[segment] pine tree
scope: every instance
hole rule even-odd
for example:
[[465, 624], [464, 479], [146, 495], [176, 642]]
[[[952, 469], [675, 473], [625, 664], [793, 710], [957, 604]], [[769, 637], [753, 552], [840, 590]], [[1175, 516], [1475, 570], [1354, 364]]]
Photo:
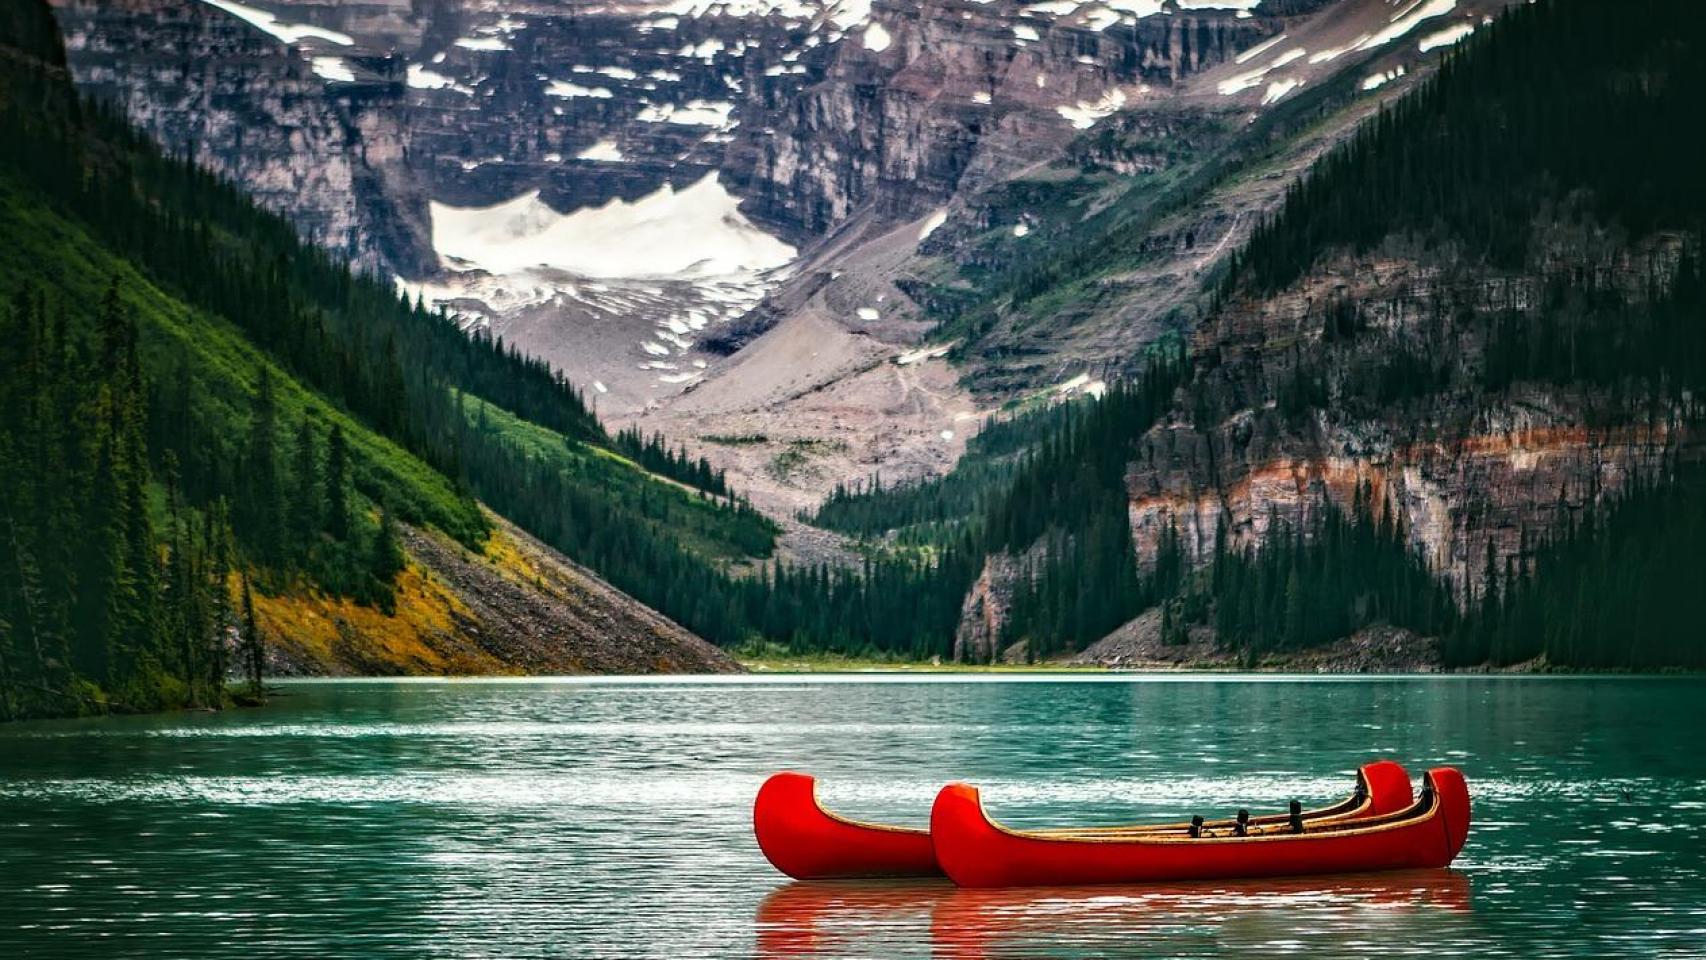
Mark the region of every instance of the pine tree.
[[242, 577], [243, 639], [244, 663], [249, 685], [249, 696], [254, 703], [264, 703], [265, 693], [263, 684], [264, 662], [264, 640], [255, 613], [251, 587], [248, 577]]
[[305, 417], [297, 433], [291, 477], [289, 523], [291, 538], [299, 561], [306, 563], [314, 545], [322, 533], [323, 484], [320, 473], [319, 455], [313, 424]]
[[381, 606], [392, 613], [393, 583], [396, 577], [405, 567], [405, 557], [398, 542], [395, 524], [389, 509], [384, 509], [381, 514], [380, 523], [370, 546], [368, 572], [380, 589]]
[[243, 510], [245, 534], [259, 558], [268, 563], [277, 563], [283, 559], [285, 509], [277, 449], [277, 407], [273, 377], [269, 367], [262, 366], [251, 412], [250, 430], [243, 463], [246, 483]]
[[347, 445], [341, 425], [334, 425], [328, 443], [327, 462], [324, 478], [325, 531], [339, 542], [349, 540], [350, 530], [350, 514], [348, 502], [349, 460]]

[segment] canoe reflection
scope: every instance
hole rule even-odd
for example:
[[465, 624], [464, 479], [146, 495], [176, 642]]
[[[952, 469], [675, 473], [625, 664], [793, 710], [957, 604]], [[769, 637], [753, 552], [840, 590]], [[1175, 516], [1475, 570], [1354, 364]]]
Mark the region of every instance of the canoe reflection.
[[1191, 939], [1231, 931], [1262, 938], [1256, 927], [1310, 924], [1316, 935], [1339, 924], [1350, 939], [1365, 937], [1369, 909], [1389, 915], [1432, 909], [1466, 914], [1471, 908], [1470, 883], [1464, 874], [1447, 869], [1350, 876], [1147, 885], [1126, 887], [962, 889], [940, 881], [795, 882], [776, 890], [762, 902], [756, 916], [760, 958], [885, 955], [884, 946], [910, 945], [910, 954], [927, 938], [931, 956], [959, 960], [999, 956], [1023, 956], [1039, 950], [1066, 955], [1105, 955], [1119, 948], [1171, 940], [1192, 931]]
[[758, 957], [765, 958], [839, 956], [870, 942], [904, 940], [917, 943], [931, 926], [934, 907], [959, 892], [948, 880], [943, 879], [885, 880], [794, 881], [771, 892], [757, 910]]

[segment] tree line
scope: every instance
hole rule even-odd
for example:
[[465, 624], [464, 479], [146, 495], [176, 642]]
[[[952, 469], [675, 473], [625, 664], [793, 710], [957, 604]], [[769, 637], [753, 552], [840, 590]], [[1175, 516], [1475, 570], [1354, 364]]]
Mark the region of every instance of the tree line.
[[1706, 218], [1706, 184], [1698, 170], [1706, 133], [1698, 118], [1700, 90], [1706, 89], [1706, 64], [1696, 8], [1685, 0], [1638, 0], [1613, 5], [1586, 0], [1550, 0], [1513, 8], [1460, 44], [1420, 88], [1385, 108], [1289, 189], [1280, 211], [1257, 229], [1226, 277], [1227, 291], [1277, 292], [1297, 280], [1321, 255], [1344, 247], [1366, 252], [1392, 235], [1411, 234], [1451, 244], [1471, 261], [1512, 268], [1527, 264], [1535, 230], [1550, 218], [1590, 217], [1639, 237], [1669, 225], [1697, 230]]
[[[0, 316], [0, 406], [8, 411], [0, 425], [0, 578], [0, 719], [94, 711], [116, 706], [132, 710], [225, 703], [225, 677], [239, 623], [231, 592], [237, 569], [232, 518], [223, 498], [199, 510], [187, 505], [174, 458], [168, 455], [156, 476], [147, 447], [147, 395], [135, 321], [109, 292], [91, 325], [46, 307], [41, 297], [19, 292]], [[251, 618], [245, 638], [256, 640]]]

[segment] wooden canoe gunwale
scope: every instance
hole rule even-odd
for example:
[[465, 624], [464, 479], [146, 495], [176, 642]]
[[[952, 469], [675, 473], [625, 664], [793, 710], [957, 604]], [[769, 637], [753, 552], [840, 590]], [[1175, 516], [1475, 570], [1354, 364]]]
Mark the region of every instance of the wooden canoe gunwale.
[[[1375, 802], [1374, 787], [1365, 772], [1371, 763], [1356, 770], [1357, 791], [1343, 800], [1325, 807], [1303, 811], [1301, 816], [1306, 823], [1327, 823], [1364, 817]], [[1063, 839], [1090, 837], [1118, 838], [1184, 832], [1191, 826], [1188, 822], [1079, 827], [1042, 828], [1027, 833]], [[810, 780], [810, 798], [816, 812], [827, 820], [853, 828], [911, 835], [928, 835], [929, 829], [857, 820], [837, 813], [824, 805], [818, 794], [819, 781], [810, 775], [800, 774]], [[1289, 814], [1265, 814], [1250, 818], [1249, 822], [1256, 826], [1289, 822]], [[1235, 822], [1231, 817], [1205, 821], [1204, 827], [1211, 829], [1230, 828]]]
[[[1374, 804], [1373, 789], [1363, 769], [1359, 768], [1356, 773], [1359, 790], [1343, 800], [1325, 807], [1306, 810], [1299, 815], [1307, 823], [1326, 823], [1363, 817]], [[1055, 838], [1130, 836], [1188, 831], [1191, 824], [1186, 821], [1162, 824], [1040, 828], [1027, 832]], [[1247, 823], [1255, 826], [1288, 823], [1291, 816], [1287, 814], [1265, 814], [1251, 817]], [[1232, 817], [1203, 821], [1203, 829], [1231, 828], [1237, 822]]]
[[856, 820], [833, 812], [823, 805], [817, 793], [818, 782], [815, 777], [811, 779], [811, 799], [818, 812], [827, 819], [841, 824], [859, 829], [918, 835], [927, 835], [930, 831], [926, 828], [917, 828]]
[[1424, 774], [1424, 791], [1407, 808], [1367, 820], [1339, 819], [1312, 827], [1306, 825], [1304, 833], [1278, 832], [1245, 835], [1189, 837], [1170, 834], [1087, 835], [1012, 828], [1001, 823], [988, 814], [980, 790], [976, 799], [978, 812], [988, 826], [999, 833], [1015, 838], [1056, 844], [1195, 845], [1284, 841], [1305, 842], [1388, 832], [1428, 822], [1438, 817], [1442, 806], [1441, 797], [1430, 772]]

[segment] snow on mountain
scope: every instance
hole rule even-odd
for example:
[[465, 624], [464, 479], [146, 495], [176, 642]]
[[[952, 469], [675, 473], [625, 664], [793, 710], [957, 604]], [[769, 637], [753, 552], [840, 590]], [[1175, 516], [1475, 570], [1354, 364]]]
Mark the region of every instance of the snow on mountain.
[[455, 207], [433, 201], [431, 208], [433, 245], [445, 260], [503, 275], [544, 267], [593, 278], [707, 278], [760, 272], [783, 266], [795, 258], [796, 249], [753, 226], [738, 210], [738, 201], [710, 174], [679, 192], [667, 184], [631, 203], [617, 197], [600, 206], [560, 214], [541, 201], [537, 189], [490, 207]]

